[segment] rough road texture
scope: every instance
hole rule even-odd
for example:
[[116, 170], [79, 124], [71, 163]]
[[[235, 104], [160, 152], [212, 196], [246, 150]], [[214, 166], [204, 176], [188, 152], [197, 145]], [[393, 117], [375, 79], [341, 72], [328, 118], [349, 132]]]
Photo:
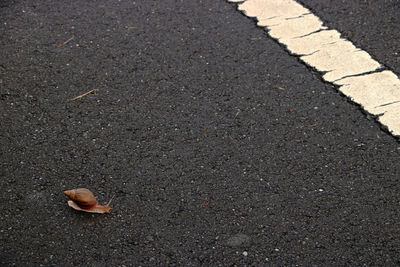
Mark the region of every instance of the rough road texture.
[[[1, 262], [3, 266], [46, 265], [88, 265], [93, 266], [140, 265], [144, 266], [255, 265], [278, 264], [321, 265], [335, 263], [339, 265], [400, 265], [399, 143], [331, 87], [321, 82], [319, 76], [291, 57], [250, 20], [236, 11], [235, 6], [222, 1], [130, 1], [60, 2], [59, 1], [2, 1], [0, 10], [1, 26], [0, 88], [1, 188], [0, 203], [1, 223]], [[115, 193], [111, 214], [94, 215], [77, 212], [67, 206], [63, 190], [82, 186], [90, 188], [103, 204]], [[68, 100], [95, 88], [97, 92], [74, 101]], [[61, 48], [57, 46], [73, 36], [73, 40]]]
[[343, 37], [353, 42], [356, 46], [361, 48], [366, 51], [378, 61], [399, 75], [400, 75], [400, 0], [366, 0], [362, 1], [358, 0], [341, 1], [337, 0], [327, 0], [323, 1], [315, 0], [299, 0], [299, 2], [311, 9], [313, 13], [322, 19], [326, 25], [341, 32]]

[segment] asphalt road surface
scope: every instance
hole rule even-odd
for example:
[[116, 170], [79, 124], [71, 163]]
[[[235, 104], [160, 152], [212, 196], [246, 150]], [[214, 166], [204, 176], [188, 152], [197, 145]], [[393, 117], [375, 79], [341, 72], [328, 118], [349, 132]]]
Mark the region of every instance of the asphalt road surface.
[[326, 25], [341, 32], [343, 37], [353, 42], [357, 47], [361, 47], [387, 68], [393, 70], [399, 77], [400, 71], [400, 47], [399, 43], [400, 37], [400, 0], [380, 0], [376, 1], [370, 0], [364, 1], [352, 0], [348, 1], [332, 0], [323, 1], [313, 0], [302, 0], [298, 1], [312, 10], [312, 12], [322, 18]]
[[[1, 266], [240, 266], [294, 265], [317, 266], [400, 265], [400, 143], [374, 120], [296, 58], [291, 56], [251, 20], [236, 10], [236, 5], [220, 0], [56, 1], [7, 1], [0, 2], [0, 101], [1, 179], [0, 212]], [[398, 37], [399, 1], [304, 1], [303, 2], [331, 27], [348, 32], [350, 39], [396, 73], [400, 73]], [[62, 191], [84, 186], [92, 190], [102, 204], [114, 195], [111, 213], [96, 215], [76, 211], [68, 207]], [[70, 100], [94, 89], [94, 93]], [[366, 19], [363, 15], [376, 14]]]

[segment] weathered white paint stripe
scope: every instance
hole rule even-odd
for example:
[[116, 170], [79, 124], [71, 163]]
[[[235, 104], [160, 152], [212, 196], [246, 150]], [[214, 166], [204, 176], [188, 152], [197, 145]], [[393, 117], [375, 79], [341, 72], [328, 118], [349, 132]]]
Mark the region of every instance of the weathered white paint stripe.
[[394, 135], [400, 135], [399, 130], [400, 122], [400, 81], [394, 73], [390, 71], [383, 71], [364, 75], [344, 78], [335, 83], [342, 85], [339, 90], [351, 98], [353, 101], [362, 105], [365, 110], [374, 115], [379, 115], [378, 120], [392, 130]]
[[319, 30], [326, 29], [326, 27], [322, 26], [322, 22], [315, 16], [311, 14], [308, 14], [298, 17], [290, 19], [284, 19], [280, 21], [276, 18], [257, 22], [259, 26], [265, 26], [269, 28], [269, 33], [273, 38], [280, 39], [281, 42], [285, 42], [285, 40], [291, 39], [303, 36]]
[[306, 8], [293, 0], [227, 0], [231, 2], [243, 2], [238, 5], [238, 9], [248, 16], [257, 18], [258, 26], [266, 28], [270, 36], [286, 46], [291, 53], [299, 56], [302, 61], [323, 73], [323, 77], [327, 82], [331, 82], [339, 86], [339, 90], [372, 114], [377, 115], [380, 122], [387, 127], [392, 134], [400, 137], [400, 80], [392, 71], [381, 71], [381, 65], [377, 62], [366, 52], [357, 48], [349, 41], [340, 37], [340, 33], [336, 31], [323, 26], [323, 22]]
[[350, 50], [343, 49], [345, 44], [341, 45], [340, 43], [350, 43], [347, 41], [339, 41], [335, 43], [325, 46], [320, 50], [310, 55], [300, 57], [302, 61], [314, 67], [318, 70], [327, 73], [322, 76], [327, 82], [334, 82], [346, 76], [356, 75], [377, 70], [380, 66], [380, 64], [372, 59], [367, 52], [356, 49]]

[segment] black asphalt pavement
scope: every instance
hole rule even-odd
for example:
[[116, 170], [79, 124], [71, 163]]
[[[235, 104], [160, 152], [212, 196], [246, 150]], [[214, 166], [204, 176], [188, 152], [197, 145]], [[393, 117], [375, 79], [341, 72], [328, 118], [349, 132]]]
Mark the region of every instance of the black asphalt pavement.
[[[1, 266], [349, 266], [400, 266], [400, 141], [387, 133], [375, 120], [349, 101], [316, 73], [291, 56], [250, 19], [238, 12], [235, 5], [222, 0], [135, 0], [62, 1], [2, 0], [0, 4], [0, 101], [1, 180], [0, 210]], [[103, 204], [114, 195], [111, 213], [98, 215], [75, 211], [68, 207], [63, 190], [87, 186]], [[399, 73], [399, 59], [381, 43], [371, 53], [377, 60]], [[378, 14], [370, 19], [382, 20], [383, 14], [399, 14], [399, 2], [393, 1], [393, 6], [374, 9]], [[395, 20], [385, 20], [385, 31], [376, 23], [366, 30], [389, 35]], [[314, 5], [315, 12], [323, 19], [333, 15]], [[367, 36], [362, 27], [354, 26], [354, 36]], [[343, 1], [328, 1], [339, 12]], [[337, 24], [351, 29], [352, 20]], [[97, 90], [76, 100], [72, 99], [93, 89]], [[392, 43], [395, 52], [399, 50], [398, 41]], [[358, 38], [360, 48], [365, 38]]]
[[399, 76], [400, 72], [400, 0], [326, 0], [322, 1], [318, 0], [300, 0], [299, 2], [304, 5], [324, 21], [325, 25], [341, 32], [343, 37], [351, 41], [358, 47], [366, 51], [386, 68], [391, 70]]

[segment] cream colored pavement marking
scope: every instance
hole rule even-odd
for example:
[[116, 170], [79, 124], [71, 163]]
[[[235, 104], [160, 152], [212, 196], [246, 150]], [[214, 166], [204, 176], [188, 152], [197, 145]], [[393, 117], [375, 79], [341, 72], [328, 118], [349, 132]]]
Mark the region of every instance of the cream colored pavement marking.
[[296, 38], [285, 39], [285, 43], [287, 47], [293, 54], [300, 55], [308, 55], [320, 50], [325, 46], [337, 42], [340, 38], [340, 33], [335, 30], [326, 30], [314, 33], [307, 36]]
[[299, 4], [291, 0], [273, 0], [269, 1], [261, 0], [248, 0], [238, 6], [238, 9], [244, 12], [248, 16], [252, 17], [256, 17], [259, 21], [268, 19], [273, 20], [278, 19], [277, 22], [281, 22], [283, 20], [287, 18], [291, 18], [298, 17], [311, 12]]
[[286, 39], [291, 39], [303, 36], [322, 29], [326, 29], [326, 27], [322, 26], [322, 22], [318, 18], [311, 14], [306, 15], [291, 19], [286, 19], [278, 23], [276, 19], [267, 20], [258, 22], [258, 26], [267, 26], [269, 29], [269, 33], [273, 38], [280, 39], [279, 41], [284, 43]]
[[[395, 74], [390, 71], [378, 72], [359, 76], [349, 77], [342, 79], [336, 82], [341, 85], [340, 91], [349, 96], [353, 101], [362, 105], [365, 110], [372, 114], [377, 115], [383, 113], [389, 104], [395, 102], [400, 102], [400, 81]], [[368, 91], [368, 94], [364, 93]]]
[[322, 77], [329, 82], [334, 82], [346, 76], [356, 75], [376, 70], [382, 65], [372, 59], [367, 52], [355, 49], [351, 51], [343, 49], [346, 46], [340, 44], [346, 41], [338, 42], [339, 43], [334, 43], [328, 46], [325, 46], [320, 50], [311, 55], [299, 57], [301, 60], [321, 71], [329, 71]]
[[227, 0], [231, 2], [239, 2], [238, 9], [248, 16], [257, 18], [258, 26], [266, 28], [270, 36], [286, 46], [291, 53], [299, 56], [302, 61], [320, 71], [327, 82], [331, 82], [339, 86], [339, 90], [370, 113], [378, 116], [378, 120], [394, 135], [400, 136], [400, 80], [392, 71], [381, 71], [382, 66], [366, 52], [357, 48], [349, 41], [340, 37], [340, 33], [324, 26], [321, 20], [300, 4], [293, 0]]

